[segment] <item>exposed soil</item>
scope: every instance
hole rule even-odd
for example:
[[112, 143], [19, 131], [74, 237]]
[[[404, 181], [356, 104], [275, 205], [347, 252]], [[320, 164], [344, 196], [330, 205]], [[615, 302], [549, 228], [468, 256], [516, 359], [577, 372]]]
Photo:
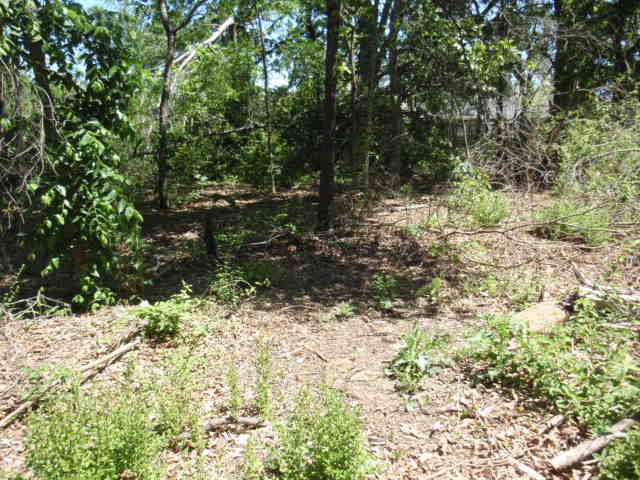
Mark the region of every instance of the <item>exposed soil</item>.
[[[232, 306], [205, 302], [180, 338], [163, 345], [146, 344], [126, 357], [148, 367], [168, 356], [174, 348], [188, 346], [202, 361], [201, 384], [194, 404], [203, 408], [208, 419], [224, 416], [230, 402], [224, 374], [231, 360], [239, 366], [248, 406], [252, 404], [256, 343], [271, 341], [277, 375], [274, 404], [278, 418], [285, 418], [301, 385], [329, 382], [362, 407], [369, 450], [380, 462], [375, 479], [506, 479], [527, 478], [518, 465], [524, 464], [549, 479], [588, 479], [595, 475], [597, 466], [591, 462], [566, 473], [552, 472], [547, 460], [583, 439], [584, 433], [570, 422], [547, 430], [544, 425], [555, 413], [511, 391], [500, 391], [475, 382], [467, 365], [449, 364], [423, 382], [421, 391], [411, 397], [397, 390], [396, 382], [385, 375], [384, 368], [402, 346], [401, 336], [417, 323], [435, 335], [448, 336], [450, 349], [465, 345], [470, 331], [483, 325], [485, 313], [508, 313], [538, 301], [540, 296], [560, 300], [576, 287], [572, 264], [590, 278], [631, 285], [640, 275], [639, 258], [619, 262], [619, 247], [590, 249], [576, 243], [554, 242], [535, 237], [534, 227], [514, 228], [531, 222], [532, 211], [550, 200], [543, 194], [512, 194], [512, 217], [499, 228], [480, 230], [461, 225], [455, 230], [411, 232], [411, 226], [423, 225], [436, 214], [445, 215], [441, 195], [428, 195], [382, 200], [366, 218], [353, 215], [359, 199], [343, 196], [339, 224], [334, 232], [317, 235], [304, 227], [313, 223], [314, 199], [307, 190], [266, 197], [247, 186], [211, 190], [183, 207], [162, 213], [146, 207], [144, 229], [147, 258], [156, 281], [142, 296], [152, 302], [178, 292], [183, 281], [191, 284], [195, 295], [206, 297], [217, 264], [205, 254], [201, 238], [203, 219], [213, 215], [218, 232], [241, 234], [244, 248], [229, 250], [221, 243], [221, 255], [231, 264], [256, 261], [269, 265], [273, 284]], [[99, 358], [132, 324], [131, 306], [119, 306], [80, 316], [5, 320], [0, 325], [0, 415], [9, 414], [29, 390], [34, 380], [49, 375], [43, 365], [77, 368]], [[232, 430], [210, 433], [204, 454], [209, 478], [239, 478], [244, 447], [251, 436], [268, 443], [275, 441], [274, 429], [270, 426], [254, 430]], [[21, 418], [0, 434], [0, 473], [26, 472], [23, 442], [26, 427]], [[377, 309], [370, 295], [370, 281], [380, 271], [399, 280], [400, 289], [396, 305], [387, 309]], [[167, 452], [167, 478], [192, 478], [195, 451]], [[118, 382], [127, 361], [114, 363], [93, 379], [94, 383]], [[436, 300], [415, 294], [437, 277], [445, 280]], [[206, 199], [212, 192], [235, 196], [235, 206]], [[344, 302], [353, 307], [353, 315], [338, 319], [335, 314]]]

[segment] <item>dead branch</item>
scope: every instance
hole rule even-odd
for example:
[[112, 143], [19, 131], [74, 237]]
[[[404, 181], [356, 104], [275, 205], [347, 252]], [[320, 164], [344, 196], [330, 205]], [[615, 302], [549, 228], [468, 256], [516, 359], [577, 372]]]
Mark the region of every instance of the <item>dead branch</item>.
[[257, 417], [239, 417], [232, 415], [219, 419], [206, 422], [203, 427], [205, 432], [209, 432], [225, 426], [237, 425], [249, 428], [260, 428], [264, 427], [268, 424], [264, 419]]
[[625, 437], [624, 431], [637, 424], [636, 420], [627, 418], [620, 421], [613, 425], [610, 429], [610, 433], [594, 439], [588, 440], [573, 448], [554, 457], [550, 462], [551, 466], [557, 471], [561, 471], [570, 468], [575, 465], [590, 457], [617, 439]]
[[[29, 410], [45, 397], [46, 394], [63, 384], [63, 379], [57, 379], [44, 387], [34, 389], [20, 405], [0, 422], [0, 430], [7, 427], [23, 414]], [[102, 358], [91, 363], [80, 369], [80, 373], [86, 373], [80, 380], [81, 385], [85, 383], [110, 364], [130, 351], [139, 347], [140, 343], [137, 339], [132, 342], [124, 345]]]
[[525, 475], [529, 478], [533, 480], [545, 480], [545, 477], [527, 465], [517, 460], [512, 458], [510, 460], [513, 466], [521, 473]]
[[234, 17], [230, 16], [212, 35], [202, 42], [193, 47], [175, 60], [175, 65], [177, 66], [178, 72], [184, 70], [197, 54], [198, 48], [202, 48], [207, 46], [214, 42], [226, 31], [228, 27], [234, 23]]

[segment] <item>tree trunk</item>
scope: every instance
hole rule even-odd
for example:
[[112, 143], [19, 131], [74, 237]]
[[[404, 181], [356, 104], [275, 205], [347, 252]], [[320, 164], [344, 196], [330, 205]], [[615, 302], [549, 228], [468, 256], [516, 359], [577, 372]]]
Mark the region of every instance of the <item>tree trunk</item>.
[[355, 163], [361, 165], [361, 183], [365, 195], [369, 197], [370, 183], [369, 179], [371, 144], [372, 135], [371, 128], [373, 113], [373, 96], [376, 83], [376, 58], [378, 38], [377, 17], [379, 0], [375, 0], [373, 4], [367, 0], [362, 8], [358, 23], [358, 29], [361, 36], [358, 63], [358, 87], [355, 116], [356, 116], [355, 129], [353, 136]]
[[395, 0], [391, 16], [390, 47], [389, 71], [390, 69], [390, 89], [392, 97], [391, 133], [390, 158], [389, 158], [392, 171], [397, 175], [401, 177], [406, 175], [407, 171], [406, 165], [402, 156], [402, 151], [404, 131], [404, 127], [402, 115], [402, 88], [398, 63], [399, 50], [397, 42], [403, 11], [405, 4], [404, 0]]
[[258, 23], [261, 49], [261, 55], [263, 74], [264, 100], [266, 120], [265, 124], [267, 133], [267, 152], [271, 182], [272, 194], [276, 194], [276, 175], [275, 166], [273, 162], [272, 141], [273, 134], [272, 131], [272, 125], [270, 105], [269, 82], [269, 77], [267, 61], [267, 55], [261, 12], [258, 12], [257, 19]]
[[159, 112], [159, 146], [157, 156], [158, 173], [156, 190], [157, 188], [158, 204], [159, 208], [164, 210], [168, 208], [168, 204], [166, 194], [166, 186], [168, 167], [168, 158], [169, 154], [168, 143], [169, 113], [169, 104], [173, 78], [172, 69], [176, 53], [176, 34], [167, 28], [167, 50], [163, 74], [163, 81]]
[[340, 20], [340, 0], [326, 0], [326, 6], [328, 19], [327, 28], [327, 38], [325, 64], [325, 93], [324, 106], [323, 129], [324, 156], [321, 165], [319, 192], [318, 223], [318, 230], [326, 230], [330, 227], [331, 219], [329, 211], [333, 199], [334, 181], [336, 113], [337, 93], [337, 83], [336, 66]]

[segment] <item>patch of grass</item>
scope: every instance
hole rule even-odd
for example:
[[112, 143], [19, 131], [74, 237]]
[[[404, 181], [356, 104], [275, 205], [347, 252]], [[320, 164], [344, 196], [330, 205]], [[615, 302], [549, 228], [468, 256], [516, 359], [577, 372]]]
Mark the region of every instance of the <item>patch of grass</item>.
[[[640, 414], [640, 382], [638, 378], [640, 350], [636, 334], [630, 330], [614, 330], [602, 324], [634, 321], [630, 318], [621, 318], [618, 314], [596, 310], [595, 305], [587, 300], [578, 303], [578, 312], [570, 321], [555, 327], [552, 336], [529, 332], [524, 325], [515, 324], [510, 318], [488, 317], [488, 327], [482, 330], [473, 339], [469, 350], [464, 354], [474, 371], [474, 378], [525, 392], [530, 396], [548, 404], [555, 410], [569, 415], [596, 435], [604, 433], [610, 425], [622, 419]], [[619, 468], [631, 473], [640, 469], [640, 457], [632, 453], [638, 449], [637, 436], [631, 436], [629, 440], [616, 445], [616, 460], [605, 464], [605, 478], [636, 478], [611, 476]]]
[[433, 351], [442, 345], [444, 339], [431, 337], [425, 330], [416, 323], [411, 330], [401, 337], [405, 344], [385, 370], [385, 373], [389, 376], [398, 379], [400, 390], [409, 393], [414, 393], [419, 390], [422, 379], [426, 376], [436, 371], [439, 367], [439, 363], [435, 359]]
[[612, 221], [606, 210], [590, 208], [567, 199], [555, 200], [552, 205], [536, 213], [535, 222], [546, 224], [538, 228], [541, 235], [552, 240], [578, 240], [594, 246], [605, 244], [611, 240], [612, 234], [608, 230]]
[[279, 444], [273, 449], [268, 466], [273, 475], [265, 478], [276, 478], [284, 480], [361, 480], [373, 470], [372, 458], [366, 452], [364, 435], [360, 409], [351, 407], [342, 394], [328, 387], [324, 387], [318, 396], [313, 396], [308, 389], [302, 389], [299, 394], [295, 410], [287, 422], [279, 427]]

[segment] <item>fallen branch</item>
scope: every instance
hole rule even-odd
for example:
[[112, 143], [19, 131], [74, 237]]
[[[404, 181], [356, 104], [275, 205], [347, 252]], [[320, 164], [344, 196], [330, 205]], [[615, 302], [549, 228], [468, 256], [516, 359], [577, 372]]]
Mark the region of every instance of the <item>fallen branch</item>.
[[[18, 418], [33, 407], [51, 391], [55, 388], [63, 384], [63, 379], [58, 379], [43, 388], [35, 388], [20, 405], [0, 422], [0, 429], [6, 428]], [[105, 368], [114, 361], [139, 346], [139, 341], [136, 340], [131, 343], [126, 344], [117, 349], [104, 357], [91, 363], [80, 369], [80, 373], [85, 373], [80, 380], [80, 384], [83, 384], [92, 378], [100, 371]]]
[[511, 458], [510, 460], [513, 466], [521, 473], [533, 480], [545, 480], [545, 477], [530, 467], [523, 463], [515, 459]]
[[230, 415], [221, 419], [213, 420], [204, 424], [203, 428], [205, 432], [210, 432], [224, 426], [237, 425], [249, 428], [260, 428], [264, 427], [268, 424], [264, 419], [257, 417], [239, 417], [232, 415]]
[[561, 471], [570, 468], [575, 465], [590, 457], [617, 439], [625, 437], [624, 431], [638, 423], [633, 419], [624, 419], [614, 424], [610, 429], [610, 433], [597, 438], [585, 441], [573, 448], [554, 457], [550, 462], [551, 466], [557, 471]]

